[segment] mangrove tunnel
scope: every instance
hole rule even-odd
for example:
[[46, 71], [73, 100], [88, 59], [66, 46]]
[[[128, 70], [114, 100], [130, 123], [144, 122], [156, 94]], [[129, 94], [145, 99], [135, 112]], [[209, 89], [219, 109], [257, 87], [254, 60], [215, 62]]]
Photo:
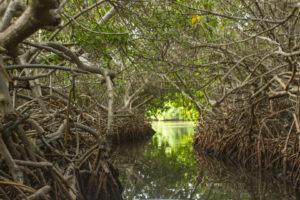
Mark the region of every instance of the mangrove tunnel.
[[153, 199], [244, 200], [300, 200], [300, 0], [0, 0], [0, 200], [98, 200]]

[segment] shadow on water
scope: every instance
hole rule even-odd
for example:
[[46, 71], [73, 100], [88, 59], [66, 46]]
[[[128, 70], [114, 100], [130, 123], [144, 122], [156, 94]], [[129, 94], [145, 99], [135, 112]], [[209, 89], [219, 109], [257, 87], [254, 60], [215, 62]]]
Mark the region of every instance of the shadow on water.
[[154, 122], [152, 125], [156, 133], [150, 141], [143, 143], [119, 146], [114, 152], [112, 160], [115, 166], [119, 168], [121, 176], [121, 181], [125, 189], [124, 194], [124, 199], [186, 199], [221, 200], [287, 200], [300, 199], [300, 195], [287, 186], [274, 179], [267, 179], [262, 177], [258, 174], [249, 174], [242, 169], [232, 165], [225, 165], [213, 159], [203, 156], [195, 156], [192, 145], [194, 130], [194, 124], [190, 122]]

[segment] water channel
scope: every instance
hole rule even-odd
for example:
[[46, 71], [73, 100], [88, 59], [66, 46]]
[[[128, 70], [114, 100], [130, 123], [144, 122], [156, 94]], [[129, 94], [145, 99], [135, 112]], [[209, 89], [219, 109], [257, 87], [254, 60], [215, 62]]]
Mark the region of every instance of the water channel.
[[119, 168], [122, 183], [124, 187], [124, 199], [183, 199], [216, 200], [286, 200], [300, 199], [298, 194], [289, 186], [283, 184], [275, 179], [263, 177], [256, 174], [251, 174], [243, 169], [233, 165], [229, 165], [204, 156], [195, 156], [192, 145], [195, 126], [193, 122], [153, 122], [152, 126], [156, 133], [150, 141], [129, 145], [122, 145], [115, 150], [113, 156], [113, 164]]

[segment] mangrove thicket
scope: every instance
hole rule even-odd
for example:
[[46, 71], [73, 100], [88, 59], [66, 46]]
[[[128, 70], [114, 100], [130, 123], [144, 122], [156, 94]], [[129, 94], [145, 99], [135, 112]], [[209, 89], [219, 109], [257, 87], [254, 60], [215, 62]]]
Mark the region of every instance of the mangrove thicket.
[[253, 170], [272, 170], [280, 179], [298, 187], [300, 179], [300, 77], [299, 69], [300, 41], [300, 2], [293, 0], [156, 0], [0, 0], [0, 199], [86, 200], [99, 199], [122, 199], [122, 186], [118, 178], [119, 172], [109, 161], [111, 151], [120, 143], [135, 142], [151, 137], [153, 133], [149, 120], [158, 118], [165, 111], [176, 108], [180, 115], [169, 115], [173, 118], [199, 121], [193, 146], [200, 155], [205, 154], [221, 160], [230, 160]]

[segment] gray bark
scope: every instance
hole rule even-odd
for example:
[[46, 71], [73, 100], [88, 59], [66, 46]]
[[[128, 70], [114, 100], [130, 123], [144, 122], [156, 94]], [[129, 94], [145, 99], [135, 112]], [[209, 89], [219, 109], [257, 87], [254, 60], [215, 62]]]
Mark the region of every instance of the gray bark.
[[113, 113], [114, 112], [113, 110], [114, 98], [113, 83], [110, 76], [106, 73], [105, 76], [106, 83], [108, 95], [108, 111], [107, 128], [107, 135], [111, 135], [112, 133], [112, 127], [114, 118]]
[[10, 53], [13, 54], [15, 49], [17, 45], [37, 31], [38, 29], [47, 27], [48, 26], [57, 26], [61, 20], [55, 10], [60, 6], [57, 0], [33, 0], [20, 17], [12, 24], [2, 32], [0, 34], [0, 46], [5, 49]]

